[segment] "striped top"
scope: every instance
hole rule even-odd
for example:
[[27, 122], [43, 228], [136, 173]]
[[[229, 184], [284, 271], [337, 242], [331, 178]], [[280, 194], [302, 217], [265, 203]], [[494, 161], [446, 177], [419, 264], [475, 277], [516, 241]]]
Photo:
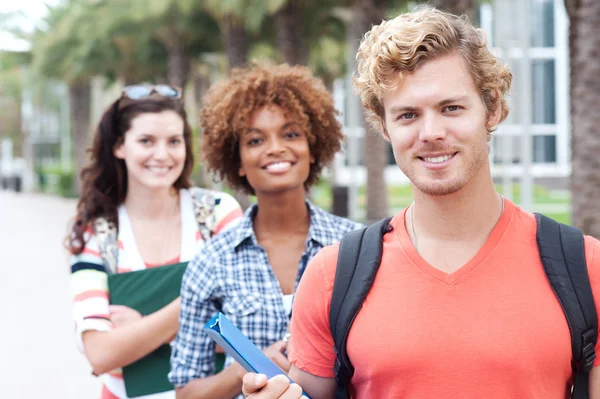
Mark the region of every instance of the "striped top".
[[[105, 263], [100, 254], [98, 243], [91, 227], [85, 233], [86, 244], [81, 254], [71, 256], [71, 285], [74, 304], [73, 310], [78, 348], [83, 352], [82, 334], [87, 330], [110, 331], [112, 327], [109, 311], [108, 275], [105, 270]], [[180, 190], [181, 227], [182, 246], [180, 256], [173, 263], [190, 261], [206, 243], [199, 229], [194, 211], [194, 201], [190, 190]], [[118, 210], [119, 224], [117, 242], [118, 252], [117, 274], [158, 266], [145, 263], [137, 248], [131, 224], [125, 208], [122, 204]], [[243, 215], [240, 207], [236, 200], [228, 194], [195, 188], [194, 195], [197, 199], [199, 193], [205, 193], [218, 199], [212, 209], [213, 215], [207, 218], [206, 227], [211, 231], [211, 236], [224, 231], [237, 224]], [[103, 397], [112, 398], [127, 399], [121, 370], [115, 370], [100, 377], [105, 385]], [[174, 391], [145, 396], [144, 398], [160, 399], [175, 398]]]

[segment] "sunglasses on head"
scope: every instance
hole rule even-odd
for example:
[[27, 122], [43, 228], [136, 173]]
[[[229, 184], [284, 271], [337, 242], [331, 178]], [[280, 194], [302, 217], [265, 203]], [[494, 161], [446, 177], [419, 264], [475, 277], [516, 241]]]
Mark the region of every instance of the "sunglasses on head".
[[132, 100], [138, 100], [150, 97], [154, 94], [158, 94], [160, 96], [168, 98], [176, 99], [180, 99], [182, 96], [182, 91], [180, 88], [168, 85], [160, 84], [162, 85], [132, 85], [124, 87], [122, 91], [122, 96], [128, 98]]

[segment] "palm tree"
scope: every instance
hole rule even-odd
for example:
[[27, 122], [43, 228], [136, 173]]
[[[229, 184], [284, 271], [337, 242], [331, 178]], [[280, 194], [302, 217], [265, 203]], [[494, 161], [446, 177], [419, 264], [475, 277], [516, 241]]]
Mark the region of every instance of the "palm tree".
[[167, 63], [166, 82], [184, 89], [188, 81], [193, 58], [203, 52], [215, 51], [219, 48], [218, 41], [212, 40], [218, 31], [216, 21], [206, 13], [204, 9], [195, 0], [166, 0], [162, 1], [130, 0], [125, 2], [116, 0], [109, 0], [98, 4], [103, 8], [107, 23], [106, 31], [111, 32], [121, 33], [121, 42], [115, 41], [122, 49], [135, 50], [137, 44], [143, 40], [145, 44], [144, 48], [149, 49], [148, 45], [156, 41], [164, 47]]
[[93, 69], [99, 65], [96, 51], [88, 45], [84, 29], [73, 30], [73, 26], [84, 27], [94, 24], [83, 7], [77, 1], [71, 1], [49, 9], [45, 22], [47, 29], [35, 31], [32, 40], [33, 65], [36, 72], [45, 77], [55, 78], [65, 81], [69, 87], [69, 95], [71, 126], [73, 135], [73, 142], [75, 171], [73, 183], [76, 193], [80, 192], [79, 172], [87, 162], [85, 149], [88, 148], [90, 124], [91, 79], [97, 72]]
[[[8, 137], [14, 143], [15, 153], [29, 156], [26, 160], [28, 165], [32, 166], [31, 152], [28, 147], [29, 142], [21, 130], [22, 124], [22, 100], [25, 77], [24, 71], [31, 62], [31, 52], [24, 52], [4, 51], [0, 50], [0, 100], [5, 111], [0, 118], [0, 138]], [[7, 32], [20, 39], [27, 39], [26, 33], [17, 27], [16, 19], [22, 15], [16, 12], [11, 13], [0, 13], [0, 30]]]
[[88, 162], [88, 158], [86, 150], [89, 146], [90, 137], [91, 109], [91, 90], [90, 77], [83, 76], [79, 79], [71, 80], [69, 85], [70, 115], [73, 137], [74, 159], [76, 173], [74, 175], [74, 185], [76, 193], [80, 193], [81, 185], [79, 174], [82, 169]]
[[572, 222], [585, 233], [600, 238], [600, 173], [600, 162], [598, 156], [600, 149], [600, 113], [596, 112], [597, 106], [600, 101], [600, 52], [600, 3], [596, 0], [564, 0], [570, 21], [569, 33], [570, 55], [570, 89], [571, 111], [572, 151], [571, 189], [572, 195]]
[[307, 39], [311, 50], [309, 56], [308, 65], [315, 75], [321, 78], [327, 88], [331, 91], [333, 90], [333, 83], [336, 79], [341, 78], [345, 75], [347, 68], [346, 56], [347, 46], [346, 27], [343, 20], [333, 13], [320, 15], [315, 24], [309, 30], [309, 35]]
[[257, 34], [263, 21], [273, 7], [279, 5], [281, 0], [274, 0], [273, 4], [266, 0], [231, 0], [227, 1], [217, 0], [205, 0], [204, 5], [205, 9], [219, 24], [224, 44], [224, 48], [230, 69], [247, 64], [248, 60], [248, 54], [255, 34]]
[[477, 8], [477, 0], [434, 0], [429, 3], [433, 5], [437, 8], [451, 13], [457, 15], [467, 15], [469, 18], [469, 20], [475, 22], [476, 18]]
[[25, 75], [23, 70], [30, 62], [30, 53], [0, 51], [0, 101], [5, 111], [0, 116], [0, 139], [5, 138], [9, 138], [14, 144], [15, 150], [15, 154], [22, 154], [25, 142], [25, 138], [21, 133], [22, 119], [21, 109], [22, 103], [22, 97]]
[[[368, 222], [377, 220], [388, 216], [388, 208], [387, 189], [384, 174], [388, 159], [388, 145], [378, 132], [366, 123], [363, 114], [362, 124], [364, 127], [364, 162], [367, 175], [366, 193], [367, 203], [366, 219]], [[355, 0], [353, 7], [354, 26], [358, 35], [353, 36], [360, 37], [370, 29], [372, 25], [381, 23], [386, 14], [386, 9], [389, 5], [387, 1], [383, 0]]]
[[[307, 6], [303, 0], [287, 0], [282, 5], [273, 15], [275, 30], [275, 37], [278, 49], [287, 63], [291, 65], [299, 64], [306, 65], [308, 61], [309, 51], [306, 38], [306, 22], [302, 16], [306, 13], [307, 9], [310, 10], [314, 9], [314, 4]], [[311, 25], [315, 26], [314, 21]]]
[[249, 43], [248, 37], [249, 35], [248, 31], [244, 24], [242, 17], [231, 13], [227, 13], [221, 17], [221, 26], [223, 37], [229, 68], [232, 69], [247, 64], [248, 59]]

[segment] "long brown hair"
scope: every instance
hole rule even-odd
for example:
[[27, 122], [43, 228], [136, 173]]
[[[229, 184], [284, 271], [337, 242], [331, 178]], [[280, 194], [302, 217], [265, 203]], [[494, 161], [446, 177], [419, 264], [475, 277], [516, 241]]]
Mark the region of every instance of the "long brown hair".
[[74, 254], [82, 253], [85, 243], [84, 233], [96, 218], [103, 217], [118, 226], [117, 207], [124, 201], [127, 194], [127, 169], [124, 161], [115, 157], [113, 152], [115, 147], [123, 142], [125, 133], [130, 129], [132, 121], [136, 116], [145, 113], [159, 113], [170, 109], [180, 115], [184, 123], [184, 130], [183, 134], [186, 150], [186, 157], [183, 171], [173, 185], [175, 189], [190, 188], [190, 175], [192, 171], [194, 162], [192, 147], [192, 133], [182, 101], [158, 96], [153, 96], [142, 100], [130, 100], [126, 98], [113, 102], [103, 114], [96, 130], [92, 148], [87, 151], [91, 153], [91, 163], [83, 169], [80, 175], [82, 183], [82, 193], [77, 206], [77, 210], [72, 229], [66, 241], [67, 248]]

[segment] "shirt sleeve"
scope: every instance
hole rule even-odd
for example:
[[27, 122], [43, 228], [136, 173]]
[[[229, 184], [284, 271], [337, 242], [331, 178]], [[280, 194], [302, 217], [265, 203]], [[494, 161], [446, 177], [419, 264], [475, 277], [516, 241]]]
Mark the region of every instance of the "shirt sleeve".
[[214, 342], [203, 330], [204, 325], [211, 319], [218, 310], [213, 300], [218, 284], [214, 265], [219, 261], [206, 253], [209, 248], [206, 248], [190, 262], [183, 277], [181, 291], [181, 308], [179, 321], [180, 325], [176, 338], [172, 343], [170, 382], [178, 388], [185, 385], [194, 379], [201, 378], [214, 374], [214, 366], [215, 346]]
[[[600, 315], [600, 241], [590, 236], [585, 236], [585, 252], [588, 269], [588, 273], [592, 289], [594, 300], [598, 314]], [[596, 342], [595, 350], [596, 354], [600, 354], [600, 339]], [[595, 367], [600, 365], [600, 356], [596, 356], [593, 365]]]
[[334, 345], [329, 326], [329, 310], [331, 298], [339, 245], [324, 247], [309, 263], [297, 289], [293, 306], [289, 355], [290, 362], [299, 369], [314, 375], [327, 378], [334, 378], [333, 368], [335, 361]]
[[243, 212], [240, 205], [234, 197], [224, 192], [221, 192], [216, 195], [218, 202], [215, 206], [213, 211], [214, 213], [214, 226], [209, 226], [214, 236], [233, 227], [239, 223], [243, 215]]
[[71, 285], [73, 301], [73, 316], [76, 328], [76, 336], [78, 349], [83, 352], [83, 343], [82, 336], [85, 331], [93, 330], [100, 331], [109, 331], [113, 328], [110, 320], [108, 279], [103, 260], [100, 254], [96, 238], [90, 228], [85, 234], [86, 244], [81, 253], [70, 257], [71, 269]]

